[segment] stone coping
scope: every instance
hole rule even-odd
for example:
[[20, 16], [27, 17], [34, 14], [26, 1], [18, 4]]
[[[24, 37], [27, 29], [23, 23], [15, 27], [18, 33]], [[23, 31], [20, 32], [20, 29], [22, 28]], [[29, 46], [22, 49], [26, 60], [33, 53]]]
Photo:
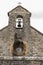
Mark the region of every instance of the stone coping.
[[43, 60], [43, 57], [37, 57], [29, 56], [31, 57], [27, 56], [13, 56], [15, 57], [7, 56], [0, 56], [0, 60], [20, 60], [18, 61], [23, 60]]

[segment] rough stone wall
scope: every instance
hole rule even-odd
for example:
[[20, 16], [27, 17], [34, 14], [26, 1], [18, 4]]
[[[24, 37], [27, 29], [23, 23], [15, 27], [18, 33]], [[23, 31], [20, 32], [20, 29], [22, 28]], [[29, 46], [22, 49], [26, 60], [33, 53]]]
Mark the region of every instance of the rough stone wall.
[[[3, 56], [1, 55], [5, 56], [3, 55], [7, 56], [11, 56], [12, 55], [11, 52], [11, 48], [13, 47], [11, 47], [13, 44], [15, 39], [14, 38], [16, 32], [19, 38], [20, 35], [22, 37], [22, 41], [23, 41], [27, 42], [28, 48], [29, 46], [28, 50], [29, 50], [27, 54], [26, 55], [30, 56], [28, 55], [32, 56], [30, 55], [35, 56], [43, 56], [43, 34], [42, 34], [30, 26], [30, 15], [28, 11], [28, 14], [26, 9], [26, 11], [21, 7], [15, 9], [9, 13], [9, 22], [8, 26], [1, 30], [0, 33], [0, 55]], [[22, 30], [18, 30], [20, 29], [17, 30], [15, 27], [16, 23], [16, 19], [17, 15], [19, 15], [23, 16], [23, 22], [24, 26]], [[19, 13], [19, 11], [20, 11], [20, 12]], [[18, 32], [19, 32], [19, 33], [18, 34]]]
[[43, 34], [36, 30], [35, 28], [31, 27], [32, 39], [33, 52], [33, 56], [42, 56], [43, 58]]
[[[36, 30], [32, 27], [31, 28], [32, 40], [32, 55], [35, 56], [43, 56], [43, 34], [42, 34]], [[9, 39], [8, 34], [8, 27], [5, 28], [0, 31], [0, 56], [6, 56], [11, 55], [7, 52], [10, 51], [10, 43], [8, 43]]]
[[[15, 39], [14, 38], [15, 33], [18, 33], [17, 35], [19, 36], [17, 37], [22, 37], [22, 41], [24, 42], [24, 40], [27, 44], [29, 48], [28, 49], [28, 53], [24, 56], [27, 56], [32, 57], [30, 56], [35, 57], [33, 56], [37, 57], [40, 56], [38, 57], [43, 57], [43, 34], [42, 34], [32, 27], [30, 25], [30, 17], [29, 19], [30, 15], [29, 13], [31, 12], [29, 12], [26, 10], [20, 7], [18, 8], [16, 8], [9, 13], [9, 22], [8, 26], [4, 28], [1, 30], [0, 31], [0, 56], [5, 56], [6, 59], [6, 55], [7, 56], [11, 57], [12, 55], [12, 53], [13, 49], [12, 51], [13, 44]], [[23, 60], [21, 61], [17, 61], [11, 60], [13, 61], [9, 60], [1, 60], [0, 58], [0, 65], [43, 65], [43, 61], [41, 60], [36, 60], [38, 61], [34, 60], [25, 60], [27, 61]], [[23, 16], [24, 26], [22, 30], [17, 30], [15, 27], [16, 20], [15, 22], [17, 15], [22, 15]], [[20, 12], [19, 13], [19, 11], [20, 11]], [[27, 12], [26, 12], [26, 11], [27, 11]], [[28, 12], [28, 14], [27, 13]]]
[[32, 60], [24, 61], [26, 60], [22, 61], [24, 60], [20, 61], [8, 60], [0, 60], [0, 65], [43, 65], [43, 62], [41, 61], [30, 61]]
[[8, 35], [9, 37], [8, 32], [8, 26], [6, 27], [1, 30], [0, 31], [0, 56], [4, 56], [8, 55], [8, 42], [7, 44], [8, 40]]

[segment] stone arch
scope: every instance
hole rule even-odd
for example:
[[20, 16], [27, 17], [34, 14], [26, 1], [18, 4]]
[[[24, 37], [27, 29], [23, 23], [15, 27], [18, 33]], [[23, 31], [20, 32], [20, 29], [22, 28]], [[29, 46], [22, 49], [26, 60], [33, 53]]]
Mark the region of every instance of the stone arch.
[[13, 47], [13, 55], [15, 55], [20, 56], [25, 55], [25, 47], [24, 49], [25, 46], [23, 42], [19, 40], [18, 40], [14, 42]]
[[[18, 40], [13, 43], [15, 44], [11, 44], [10, 48], [10, 52], [12, 55], [13, 56], [23, 56], [27, 54], [29, 50], [28, 43], [24, 41], [20, 40]], [[20, 48], [18, 49], [20, 52], [17, 52], [16, 49], [16, 48]], [[21, 47], [22, 49], [21, 51], [20, 49]]]

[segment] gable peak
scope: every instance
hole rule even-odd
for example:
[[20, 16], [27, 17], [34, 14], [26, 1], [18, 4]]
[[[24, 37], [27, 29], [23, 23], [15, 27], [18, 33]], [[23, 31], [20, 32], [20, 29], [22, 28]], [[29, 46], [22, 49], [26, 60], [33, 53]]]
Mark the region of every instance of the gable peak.
[[31, 14], [29, 11], [20, 5], [19, 5], [7, 13], [9, 14], [15, 12], [13, 13], [17, 12], [21, 12]]

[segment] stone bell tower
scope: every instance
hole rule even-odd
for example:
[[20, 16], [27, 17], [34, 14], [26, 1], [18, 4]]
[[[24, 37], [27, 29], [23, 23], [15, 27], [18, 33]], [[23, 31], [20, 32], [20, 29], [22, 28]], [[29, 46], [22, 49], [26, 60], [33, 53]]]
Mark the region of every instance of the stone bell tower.
[[20, 5], [18, 6], [12, 10], [8, 13], [9, 19], [9, 28], [8, 26], [9, 34], [9, 43], [13, 44], [12, 45], [13, 50], [11, 54], [14, 56], [24, 56], [27, 55], [25, 56], [29, 55], [27, 56], [31, 55], [32, 51], [30, 50], [32, 50], [31, 46], [32, 48], [31, 43], [32, 43], [31, 40], [31, 36], [30, 23], [30, 19], [31, 13], [21, 6]]

